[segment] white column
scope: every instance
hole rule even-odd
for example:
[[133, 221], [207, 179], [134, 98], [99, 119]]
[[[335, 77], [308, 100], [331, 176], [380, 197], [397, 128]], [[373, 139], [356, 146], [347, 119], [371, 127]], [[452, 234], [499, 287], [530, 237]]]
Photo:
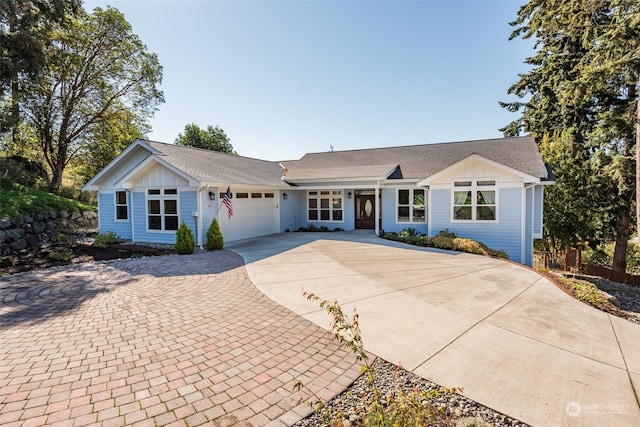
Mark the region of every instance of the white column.
[[375, 235], [378, 236], [380, 235], [379, 225], [380, 221], [380, 204], [381, 204], [379, 195], [380, 193], [380, 188], [379, 190], [380, 185], [379, 181], [378, 181], [375, 188], [375, 205], [374, 203], [375, 209]]

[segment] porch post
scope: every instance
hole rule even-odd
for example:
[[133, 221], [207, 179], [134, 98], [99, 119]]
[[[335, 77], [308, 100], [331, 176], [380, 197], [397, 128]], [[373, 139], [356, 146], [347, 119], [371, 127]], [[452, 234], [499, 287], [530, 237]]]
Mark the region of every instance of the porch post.
[[375, 235], [378, 236], [380, 235], [379, 225], [380, 219], [380, 200], [379, 196], [380, 192], [379, 188], [380, 186], [379, 181], [377, 181], [375, 189], [375, 201], [374, 205], [375, 207]]

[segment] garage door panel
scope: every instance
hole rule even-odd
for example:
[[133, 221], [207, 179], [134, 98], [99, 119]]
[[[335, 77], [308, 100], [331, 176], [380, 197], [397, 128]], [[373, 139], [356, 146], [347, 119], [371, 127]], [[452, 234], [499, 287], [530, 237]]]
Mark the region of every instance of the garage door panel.
[[[234, 196], [232, 200], [233, 204], [233, 214], [231, 218], [224, 212], [221, 211], [220, 225], [225, 241], [233, 241], [263, 235], [270, 234], [278, 232], [278, 212], [276, 202], [277, 198], [251, 198], [251, 191], [244, 191], [249, 194], [249, 198], [238, 198]], [[244, 190], [237, 190], [239, 194]]]

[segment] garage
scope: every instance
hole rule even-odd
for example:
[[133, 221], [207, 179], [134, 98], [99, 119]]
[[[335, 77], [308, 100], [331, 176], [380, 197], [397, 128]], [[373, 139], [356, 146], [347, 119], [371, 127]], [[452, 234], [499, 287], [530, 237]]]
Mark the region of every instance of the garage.
[[[278, 197], [278, 193], [271, 189], [262, 189], [232, 188], [232, 195], [233, 215], [229, 218], [227, 214], [227, 209], [224, 205], [220, 210], [219, 217], [220, 226], [225, 242], [234, 241], [257, 236], [271, 234], [279, 232]], [[220, 195], [222, 198], [225, 190], [221, 190]]]

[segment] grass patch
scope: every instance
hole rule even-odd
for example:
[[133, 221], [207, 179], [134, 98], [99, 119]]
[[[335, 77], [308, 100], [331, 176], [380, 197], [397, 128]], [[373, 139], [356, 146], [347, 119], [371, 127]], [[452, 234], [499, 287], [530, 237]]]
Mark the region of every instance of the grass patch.
[[97, 211], [97, 206], [69, 199], [49, 193], [36, 190], [14, 182], [5, 178], [0, 178], [0, 218], [14, 218], [24, 215], [35, 215], [44, 211], [52, 211], [59, 212], [64, 209], [69, 212], [89, 210], [93, 211]]

